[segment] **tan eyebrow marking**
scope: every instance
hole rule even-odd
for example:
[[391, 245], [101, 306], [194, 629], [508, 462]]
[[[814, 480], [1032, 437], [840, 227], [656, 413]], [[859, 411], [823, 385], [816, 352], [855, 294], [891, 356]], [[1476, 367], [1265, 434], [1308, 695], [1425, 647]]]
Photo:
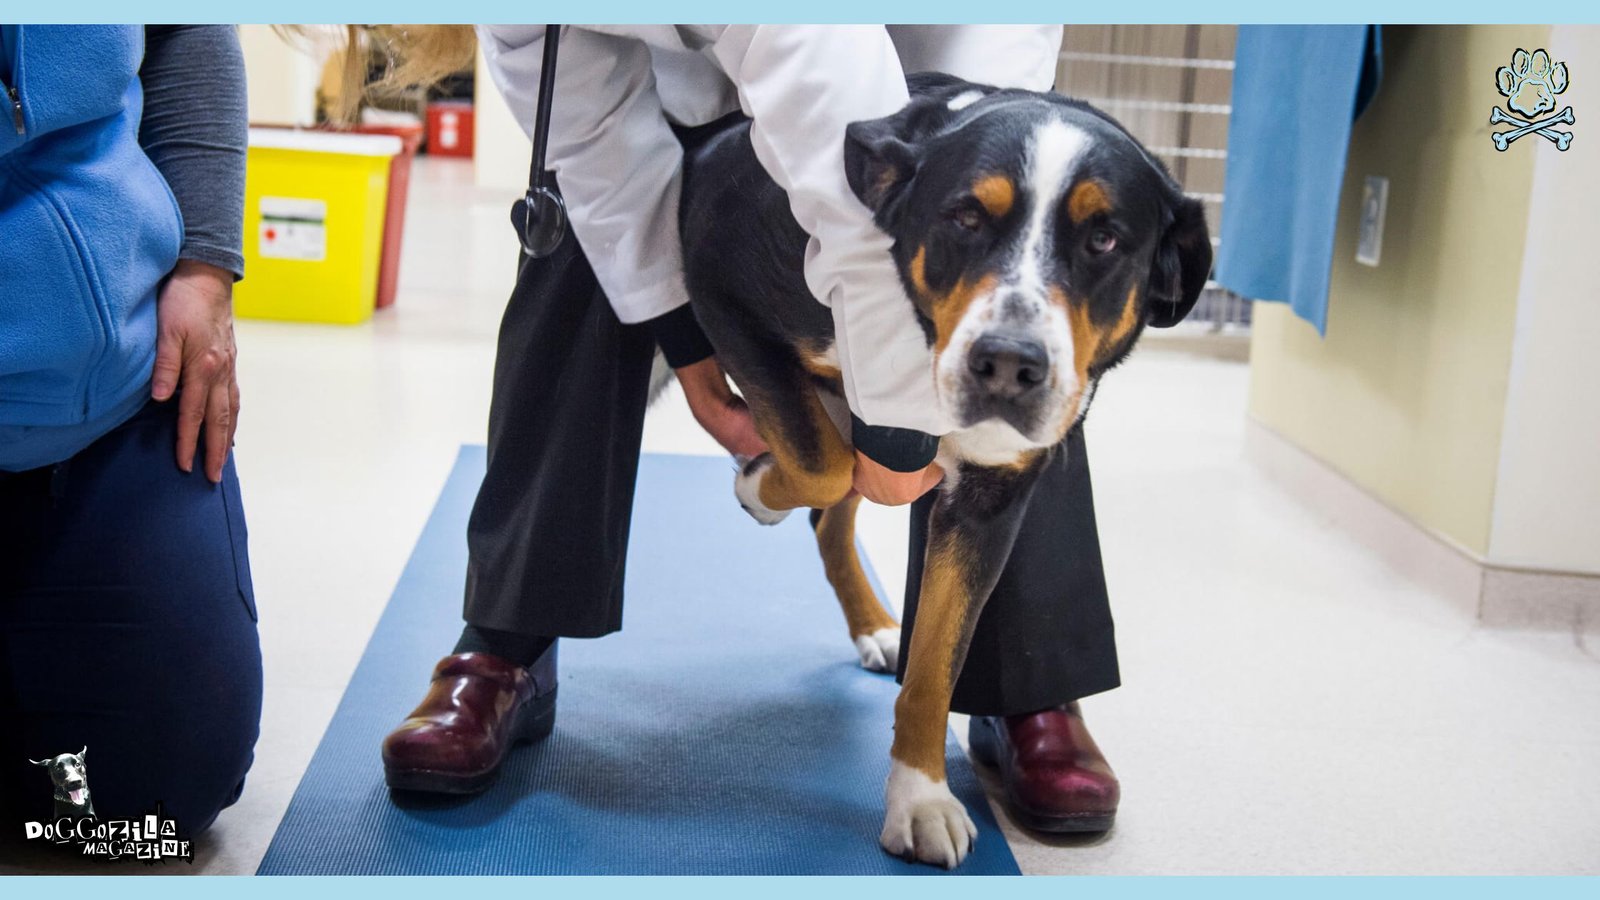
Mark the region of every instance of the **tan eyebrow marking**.
[[1015, 199], [1015, 185], [1009, 177], [999, 174], [991, 174], [978, 179], [972, 186], [972, 193], [992, 218], [1002, 218], [1011, 210]]
[[1103, 185], [1096, 180], [1088, 179], [1077, 184], [1069, 193], [1067, 208], [1069, 218], [1075, 224], [1081, 223], [1097, 213], [1108, 212], [1111, 208], [1111, 202]]

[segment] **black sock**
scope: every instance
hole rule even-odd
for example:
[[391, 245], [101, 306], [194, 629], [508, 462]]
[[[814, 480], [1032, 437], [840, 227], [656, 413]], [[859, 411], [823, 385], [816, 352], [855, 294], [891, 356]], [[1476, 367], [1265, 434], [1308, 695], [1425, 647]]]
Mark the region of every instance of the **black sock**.
[[526, 667], [537, 661], [556, 639], [551, 637], [522, 634], [485, 628], [466, 623], [453, 653], [482, 652], [494, 655]]

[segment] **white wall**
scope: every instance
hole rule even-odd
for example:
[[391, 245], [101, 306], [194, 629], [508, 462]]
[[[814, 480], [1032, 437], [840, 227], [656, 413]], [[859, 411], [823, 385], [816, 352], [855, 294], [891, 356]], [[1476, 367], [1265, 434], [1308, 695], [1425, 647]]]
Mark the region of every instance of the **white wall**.
[[1600, 26], [1554, 26], [1547, 46], [1553, 59], [1567, 61], [1575, 76], [1556, 107], [1573, 106], [1578, 124], [1570, 148], [1564, 153], [1537, 135], [1519, 141], [1506, 152], [1534, 153], [1535, 164], [1489, 551], [1489, 561], [1500, 565], [1600, 574], [1600, 251], [1600, 213], [1600, 131], [1592, 126], [1600, 112], [1600, 74]]
[[474, 137], [475, 183], [480, 187], [506, 188], [519, 194], [527, 186], [531, 156], [531, 142], [516, 120], [491, 78], [480, 50], [476, 67], [474, 107], [475, 121]]
[[247, 73], [249, 121], [253, 124], [310, 125], [315, 123], [315, 99], [322, 61], [283, 40], [268, 25], [240, 25], [239, 31]]
[[[310, 125], [315, 123], [315, 98], [324, 56], [315, 56], [302, 46], [291, 46], [266, 25], [240, 25], [239, 30], [246, 63], [250, 122], [257, 124]], [[526, 185], [532, 146], [491, 80], [480, 51], [476, 71], [475, 112], [475, 183], [482, 186], [518, 191]]]

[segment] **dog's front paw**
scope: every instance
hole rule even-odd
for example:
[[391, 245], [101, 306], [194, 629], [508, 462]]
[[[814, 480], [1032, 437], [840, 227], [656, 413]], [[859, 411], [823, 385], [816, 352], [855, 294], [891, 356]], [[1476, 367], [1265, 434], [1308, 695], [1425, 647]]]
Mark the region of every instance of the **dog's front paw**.
[[869, 634], [856, 636], [853, 641], [859, 655], [861, 666], [870, 671], [894, 674], [898, 668], [898, 658], [901, 640], [901, 629], [897, 627], [879, 629]]
[[888, 852], [899, 857], [953, 869], [966, 858], [977, 836], [977, 830], [965, 808], [953, 795], [945, 782], [936, 782], [918, 770], [895, 761], [886, 788], [886, 816], [879, 844]]
[[741, 505], [756, 521], [764, 525], [775, 525], [788, 516], [790, 510], [771, 510], [760, 501], [760, 487], [762, 479], [775, 465], [774, 459], [770, 453], [764, 453], [742, 466], [735, 479], [735, 494]]

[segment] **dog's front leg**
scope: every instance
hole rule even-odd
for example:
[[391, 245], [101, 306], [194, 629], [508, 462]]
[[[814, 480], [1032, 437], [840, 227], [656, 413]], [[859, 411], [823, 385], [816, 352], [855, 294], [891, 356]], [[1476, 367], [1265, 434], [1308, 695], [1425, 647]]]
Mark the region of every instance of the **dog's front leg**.
[[1030, 495], [1037, 467], [1035, 460], [1017, 468], [997, 469], [961, 466], [951, 487], [944, 489], [931, 514], [924, 572], [902, 690], [897, 700], [891, 770], [886, 787], [886, 817], [879, 843], [890, 853], [951, 869], [965, 858], [976, 836], [976, 827], [946, 783], [945, 750], [950, 700], [956, 676], [961, 670], [976, 621], [1008, 557]]

